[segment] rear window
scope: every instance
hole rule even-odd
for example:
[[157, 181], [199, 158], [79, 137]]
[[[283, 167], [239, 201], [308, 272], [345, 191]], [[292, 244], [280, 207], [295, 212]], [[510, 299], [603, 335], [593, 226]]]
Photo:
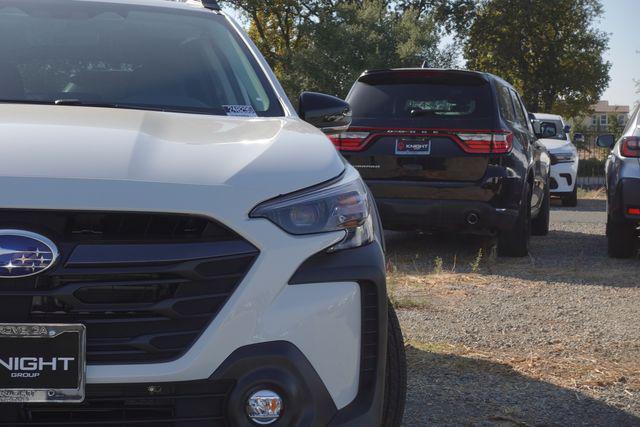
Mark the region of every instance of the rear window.
[[391, 78], [365, 78], [358, 81], [352, 90], [348, 99], [353, 110], [353, 116], [361, 118], [392, 118], [403, 119], [418, 118], [459, 119], [480, 119], [492, 117], [492, 100], [490, 87], [488, 83], [480, 79], [431, 79], [420, 76], [415, 77], [409, 76], [405, 78], [395, 76]]

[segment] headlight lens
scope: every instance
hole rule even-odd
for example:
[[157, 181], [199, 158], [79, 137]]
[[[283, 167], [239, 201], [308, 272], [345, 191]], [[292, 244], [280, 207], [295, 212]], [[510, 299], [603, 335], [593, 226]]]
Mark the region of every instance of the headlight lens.
[[575, 153], [568, 152], [566, 153], [551, 153], [550, 155], [552, 164], [563, 163], [570, 163], [575, 161], [576, 157]]
[[258, 206], [251, 212], [250, 217], [267, 219], [287, 232], [294, 235], [304, 235], [340, 231], [345, 231], [345, 239], [328, 250], [334, 251], [356, 247], [365, 245], [373, 240], [374, 233], [368, 192], [361, 180], [357, 179], [345, 184], [337, 184], [305, 191], [266, 202]]

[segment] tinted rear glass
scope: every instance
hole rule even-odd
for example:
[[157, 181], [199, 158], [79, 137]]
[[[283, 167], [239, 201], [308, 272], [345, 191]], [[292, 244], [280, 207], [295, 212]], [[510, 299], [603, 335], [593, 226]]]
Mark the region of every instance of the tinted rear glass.
[[493, 114], [493, 103], [489, 84], [483, 80], [477, 79], [445, 79], [409, 76], [404, 78], [400, 75], [392, 78], [365, 78], [357, 82], [350, 94], [348, 100], [352, 107], [354, 116], [361, 118], [379, 118], [414, 119], [425, 118], [446, 120], [453, 119], [482, 119], [491, 118]]
[[77, 2], [66, 0], [0, 0], [0, 101], [50, 103], [59, 101], [116, 106], [223, 115], [282, 116], [283, 112], [275, 93], [255, 59], [223, 16], [205, 11], [100, 2]]

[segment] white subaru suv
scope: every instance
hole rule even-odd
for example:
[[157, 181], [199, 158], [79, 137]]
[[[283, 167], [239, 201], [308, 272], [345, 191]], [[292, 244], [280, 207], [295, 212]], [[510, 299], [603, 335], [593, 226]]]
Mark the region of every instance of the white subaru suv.
[[0, 0], [0, 139], [5, 143], [0, 169], [0, 425], [77, 426], [81, 425], [226, 426], [260, 425], [299, 426], [399, 426], [404, 406], [406, 374], [402, 337], [395, 314], [387, 302], [383, 240], [374, 202], [356, 171], [343, 160], [321, 130], [341, 129], [351, 121], [348, 103], [325, 95], [304, 92], [296, 114], [270, 69], [251, 41], [214, 1], [112, 0]]

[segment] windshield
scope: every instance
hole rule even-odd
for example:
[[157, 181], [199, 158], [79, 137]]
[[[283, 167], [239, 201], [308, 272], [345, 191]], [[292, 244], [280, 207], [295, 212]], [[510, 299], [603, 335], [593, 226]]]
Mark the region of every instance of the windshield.
[[68, 105], [85, 105], [251, 117], [260, 116], [283, 116], [283, 110], [272, 88], [255, 59], [223, 16], [206, 11], [93, 2], [73, 2], [66, 0], [0, 0], [0, 102], [25, 103], [52, 103]]
[[556, 134], [552, 136], [550, 135], [544, 135], [543, 138], [544, 139], [563, 140], [567, 140], [567, 135], [564, 130], [564, 125], [562, 121], [556, 120], [542, 120], [542, 123], [550, 123], [555, 125], [556, 130]]

